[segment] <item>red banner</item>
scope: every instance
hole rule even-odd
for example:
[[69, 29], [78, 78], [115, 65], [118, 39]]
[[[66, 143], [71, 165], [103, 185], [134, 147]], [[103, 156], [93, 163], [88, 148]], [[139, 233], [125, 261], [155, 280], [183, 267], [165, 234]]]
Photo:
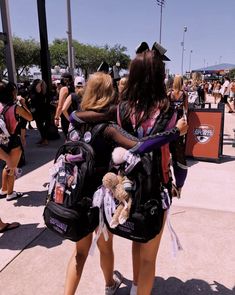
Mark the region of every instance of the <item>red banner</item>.
[[213, 110], [208, 111], [206, 108], [205, 110], [195, 111], [194, 110], [189, 113], [188, 121], [189, 127], [187, 135], [186, 144], [186, 155], [199, 158], [205, 158], [218, 159], [221, 155], [220, 156], [221, 150], [221, 137], [223, 117], [223, 113], [217, 109], [213, 111]]

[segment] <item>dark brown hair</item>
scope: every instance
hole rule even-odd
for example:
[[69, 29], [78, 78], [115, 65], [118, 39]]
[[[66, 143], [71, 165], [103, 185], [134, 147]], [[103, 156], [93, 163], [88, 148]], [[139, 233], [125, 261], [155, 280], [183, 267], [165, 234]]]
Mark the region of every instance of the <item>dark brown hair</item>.
[[165, 83], [164, 84], [165, 76], [165, 66], [159, 55], [157, 55], [155, 51], [148, 51], [136, 55], [135, 59], [131, 62], [130, 67], [130, 71], [128, 80], [124, 91], [123, 91], [121, 99], [128, 101], [128, 112], [127, 117], [134, 110], [136, 119], [137, 127], [141, 125], [141, 123], [148, 119], [150, 115], [154, 108], [158, 107], [162, 108], [166, 108], [168, 104], [167, 99]]

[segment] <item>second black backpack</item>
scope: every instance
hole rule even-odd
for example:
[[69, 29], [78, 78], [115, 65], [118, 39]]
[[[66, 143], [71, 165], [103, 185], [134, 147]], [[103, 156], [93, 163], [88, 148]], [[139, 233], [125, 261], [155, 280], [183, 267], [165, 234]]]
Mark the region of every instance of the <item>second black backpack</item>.
[[[110, 170], [116, 174], [125, 176], [133, 182], [133, 188], [130, 192], [132, 200], [131, 210], [128, 218], [125, 223], [119, 225], [112, 229], [107, 219], [110, 219], [107, 213], [109, 210], [104, 209], [105, 222], [110, 232], [116, 235], [141, 243], [145, 243], [154, 238], [162, 229], [164, 217], [164, 212], [170, 202], [171, 180], [166, 185], [163, 180], [162, 165], [162, 153], [160, 147], [152, 152], [147, 153], [140, 157], [140, 162], [135, 166], [133, 170], [127, 173], [126, 163], [119, 166], [115, 166]], [[161, 112], [152, 130], [151, 134], [153, 134], [165, 131], [167, 125], [173, 114], [173, 109], [171, 109], [167, 112]], [[123, 102], [119, 111], [119, 120], [123, 128], [133, 135], [134, 135], [132, 124], [128, 119], [123, 120], [125, 112], [128, 109]]]
[[93, 231], [98, 226], [99, 220], [99, 207], [92, 207], [92, 195], [89, 189], [92, 175], [94, 175], [95, 167], [95, 153], [92, 144], [99, 132], [105, 128], [106, 124], [101, 124], [90, 128], [85, 131], [78, 141], [74, 142], [70, 141], [62, 145], [57, 152], [53, 166], [50, 170], [50, 181], [47, 200], [43, 215], [46, 226], [51, 230], [62, 237], [74, 241], [78, 241]]

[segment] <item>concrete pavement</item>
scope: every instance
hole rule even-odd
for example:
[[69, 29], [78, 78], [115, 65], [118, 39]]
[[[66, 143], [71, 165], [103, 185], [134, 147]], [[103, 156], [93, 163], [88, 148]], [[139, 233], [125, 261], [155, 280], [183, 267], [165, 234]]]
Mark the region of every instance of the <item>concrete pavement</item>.
[[[172, 255], [170, 236], [167, 228], [165, 228], [157, 262], [157, 269], [154, 287], [152, 294], [173, 295], [230, 295], [235, 294], [235, 198], [234, 188], [235, 172], [235, 148], [232, 147], [233, 135], [232, 129], [235, 128], [235, 114], [225, 114], [223, 160], [219, 163], [212, 163], [193, 160], [189, 161], [189, 171], [187, 181], [183, 190], [181, 200], [174, 199], [171, 214], [171, 223], [178, 234], [184, 250], [178, 253], [175, 259]], [[44, 227], [42, 216], [46, 193], [44, 185], [48, 180], [48, 170], [51, 165], [57, 147], [62, 143], [62, 139], [57, 141], [50, 142], [49, 146], [40, 148], [35, 146], [37, 130], [28, 130], [28, 146], [26, 150], [26, 156], [27, 164], [24, 168], [24, 175], [16, 181], [16, 190], [28, 193], [24, 197], [15, 201], [8, 202], [4, 199], [0, 200], [0, 215], [4, 221], [19, 221], [22, 225], [17, 229], [0, 235], [0, 295], [62, 295], [67, 264], [74, 246], [71, 241], [63, 241]], [[99, 266], [99, 259], [98, 250], [96, 249], [95, 255], [88, 258], [81, 281], [76, 294], [86, 295], [90, 294], [99, 295], [104, 294], [104, 282]], [[132, 277], [131, 256], [131, 242], [115, 236], [114, 240], [115, 258], [115, 268], [123, 273], [125, 280], [117, 295], [128, 295]]]

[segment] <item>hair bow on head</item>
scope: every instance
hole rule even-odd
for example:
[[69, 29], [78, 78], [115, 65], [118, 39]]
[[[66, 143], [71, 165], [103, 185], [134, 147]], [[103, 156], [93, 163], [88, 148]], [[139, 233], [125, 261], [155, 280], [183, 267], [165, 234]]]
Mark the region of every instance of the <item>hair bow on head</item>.
[[[163, 61], [170, 61], [170, 60], [165, 54], [167, 50], [158, 43], [156, 42], [155, 41], [152, 47], [152, 50], [156, 51], [159, 55]], [[146, 51], [149, 51], [150, 50], [148, 44], [146, 42], [142, 42], [141, 44], [137, 46], [136, 50], [136, 54], [142, 53]]]

